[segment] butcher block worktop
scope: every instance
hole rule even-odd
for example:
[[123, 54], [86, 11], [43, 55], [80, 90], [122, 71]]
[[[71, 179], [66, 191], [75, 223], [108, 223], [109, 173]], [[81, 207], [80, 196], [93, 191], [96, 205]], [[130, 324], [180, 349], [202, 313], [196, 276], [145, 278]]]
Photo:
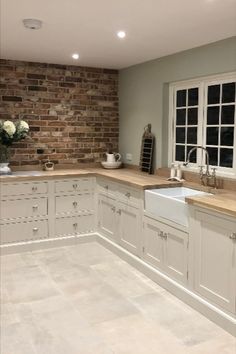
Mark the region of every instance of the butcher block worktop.
[[[151, 175], [127, 168], [112, 170], [107, 170], [100, 168], [90, 168], [84, 169], [80, 169], [60, 169], [52, 171], [23, 171], [13, 172], [13, 174], [9, 176], [0, 176], [0, 183], [27, 181], [37, 180], [35, 181], [54, 179], [75, 178], [80, 177], [91, 176], [107, 178], [118, 183], [124, 183], [132, 187], [143, 189], [149, 189], [178, 186], [182, 185], [196, 189], [204, 189], [199, 184], [185, 182], [183, 183], [167, 181], [166, 177], [161, 177], [157, 175]], [[236, 192], [224, 190], [208, 190], [214, 194], [212, 195], [189, 197], [185, 200], [190, 204], [206, 208], [223, 213], [236, 217]]]

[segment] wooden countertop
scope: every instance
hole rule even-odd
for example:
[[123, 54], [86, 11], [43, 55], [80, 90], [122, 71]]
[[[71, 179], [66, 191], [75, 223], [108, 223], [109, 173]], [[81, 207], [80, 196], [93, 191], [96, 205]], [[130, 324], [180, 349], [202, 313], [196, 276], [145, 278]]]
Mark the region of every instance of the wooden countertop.
[[148, 175], [144, 173], [126, 168], [114, 170], [107, 170], [100, 168], [88, 168], [86, 169], [65, 169], [50, 171], [21, 171], [15, 172], [11, 175], [4, 176], [0, 176], [0, 183], [7, 182], [14, 182], [27, 181], [32, 180], [37, 181], [49, 179], [61, 179], [69, 177], [93, 176], [100, 177], [104, 177], [114, 181], [115, 182], [121, 182], [125, 183], [129, 186], [144, 189], [165, 187], [174, 186], [178, 186], [182, 184], [178, 182], [172, 182], [168, 181], [163, 177], [155, 175]]
[[[60, 169], [52, 171], [33, 171], [36, 173], [32, 175], [32, 171], [28, 171], [14, 172], [14, 174], [9, 176], [0, 176], [0, 183], [7, 182], [16, 182], [33, 180], [36, 181], [52, 179], [63, 179], [69, 177], [93, 176], [98, 177], [104, 177], [118, 183], [121, 182], [133, 187], [143, 189], [152, 189], [156, 188], [180, 186], [183, 183], [166, 181], [166, 178], [155, 175], [148, 175], [139, 171], [126, 168], [114, 170], [107, 170], [100, 168], [88, 168], [86, 169]], [[209, 188], [204, 188], [198, 184], [185, 182], [184, 186], [205, 191], [215, 193], [212, 195], [189, 197], [185, 200], [190, 204], [206, 208], [236, 217], [236, 192], [224, 190], [209, 190]]]

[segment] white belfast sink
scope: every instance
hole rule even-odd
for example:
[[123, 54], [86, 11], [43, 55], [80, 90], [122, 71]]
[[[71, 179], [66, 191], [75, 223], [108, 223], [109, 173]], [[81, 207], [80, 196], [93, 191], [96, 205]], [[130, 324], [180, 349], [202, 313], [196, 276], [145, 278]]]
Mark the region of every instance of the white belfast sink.
[[153, 216], [160, 217], [164, 218], [177, 223], [184, 226], [188, 226], [188, 206], [184, 199], [187, 197], [192, 196], [211, 195], [208, 193], [184, 187], [175, 187], [173, 188], [164, 188], [149, 190], [145, 190], [145, 211], [152, 214]]

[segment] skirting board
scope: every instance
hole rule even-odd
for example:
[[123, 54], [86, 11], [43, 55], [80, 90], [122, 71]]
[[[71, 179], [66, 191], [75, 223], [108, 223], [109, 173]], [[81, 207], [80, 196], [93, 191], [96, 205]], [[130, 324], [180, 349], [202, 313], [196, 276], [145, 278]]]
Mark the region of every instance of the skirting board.
[[224, 312], [196, 294], [190, 290], [179, 284], [170, 278], [166, 275], [160, 272], [136, 256], [133, 255], [118, 245], [99, 234], [98, 233], [97, 241], [102, 245], [117, 255], [149, 278], [181, 300], [185, 303], [193, 308], [218, 325], [231, 334], [236, 337], [236, 319]]
[[31, 252], [37, 250], [44, 249], [74, 245], [81, 243], [96, 241], [97, 237], [97, 234], [93, 233], [89, 234], [86, 234], [74, 236], [58, 237], [56, 238], [44, 239], [33, 241], [23, 242], [11, 244], [2, 245], [0, 248], [0, 255], [17, 254], [15, 253], [26, 252]]

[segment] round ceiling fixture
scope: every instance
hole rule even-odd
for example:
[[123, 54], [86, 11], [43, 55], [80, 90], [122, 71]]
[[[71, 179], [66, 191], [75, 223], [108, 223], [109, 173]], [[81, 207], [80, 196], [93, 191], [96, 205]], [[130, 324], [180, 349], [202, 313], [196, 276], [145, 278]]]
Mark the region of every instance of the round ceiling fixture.
[[72, 58], [76, 60], [79, 59], [79, 54], [78, 53], [74, 53], [72, 56]]
[[37, 19], [24, 19], [23, 21], [24, 27], [28, 29], [35, 30], [41, 29], [42, 25], [42, 21]]
[[117, 34], [118, 37], [122, 39], [126, 37], [126, 33], [123, 31], [118, 31]]

